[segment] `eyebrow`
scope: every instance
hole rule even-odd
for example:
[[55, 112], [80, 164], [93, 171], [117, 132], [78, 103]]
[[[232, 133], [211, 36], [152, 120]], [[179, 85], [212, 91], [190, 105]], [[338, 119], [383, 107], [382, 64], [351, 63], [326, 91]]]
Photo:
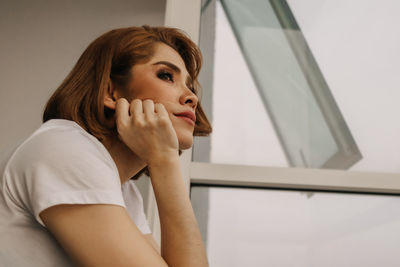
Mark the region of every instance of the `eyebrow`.
[[[169, 67], [173, 70], [179, 74], [181, 73], [181, 72], [180, 68], [173, 64], [173, 63], [166, 61], [158, 61], [158, 62], [151, 64], [154, 65], [165, 65]], [[189, 85], [193, 86], [193, 81], [191, 77], [189, 76], [191, 75], [189, 75], [186, 80], [186, 83], [191, 84]]]

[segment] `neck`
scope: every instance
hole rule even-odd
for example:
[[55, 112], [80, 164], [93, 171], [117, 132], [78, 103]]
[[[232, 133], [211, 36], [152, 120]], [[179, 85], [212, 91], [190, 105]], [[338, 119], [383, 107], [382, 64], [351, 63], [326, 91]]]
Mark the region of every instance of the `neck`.
[[146, 167], [146, 163], [143, 161], [132, 151], [121, 141], [118, 139], [111, 139], [103, 141], [103, 144], [109, 152], [115, 163], [117, 167], [119, 173], [120, 179], [122, 184], [127, 181], [145, 167]]

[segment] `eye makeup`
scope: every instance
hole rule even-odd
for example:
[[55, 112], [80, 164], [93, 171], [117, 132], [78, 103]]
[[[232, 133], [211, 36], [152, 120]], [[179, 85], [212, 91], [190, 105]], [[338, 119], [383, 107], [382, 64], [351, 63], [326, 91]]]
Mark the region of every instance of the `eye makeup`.
[[173, 75], [170, 71], [163, 69], [158, 71], [157, 72], [157, 77], [163, 80], [171, 81], [172, 82], [174, 81], [173, 76]]
[[[166, 66], [158, 71], [157, 72], [157, 77], [163, 80], [167, 80], [173, 82], [174, 82], [174, 74], [179, 75], [181, 72], [179, 68], [173, 64], [169, 62], [165, 61], [161, 61], [153, 64], [154, 65], [162, 65]], [[189, 75], [186, 80], [186, 85], [188, 89], [194, 93], [196, 92], [192, 83], [192, 79]]]

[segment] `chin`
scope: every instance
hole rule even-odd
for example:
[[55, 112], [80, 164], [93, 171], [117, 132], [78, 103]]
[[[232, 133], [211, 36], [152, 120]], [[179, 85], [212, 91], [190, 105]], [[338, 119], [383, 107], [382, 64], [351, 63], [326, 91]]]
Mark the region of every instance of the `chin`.
[[178, 138], [179, 144], [179, 149], [181, 150], [185, 150], [191, 148], [193, 144], [193, 136], [184, 137]]
[[182, 150], [186, 150], [191, 148], [192, 146], [192, 144], [188, 145], [188, 144], [181, 145], [180, 143], [179, 149]]

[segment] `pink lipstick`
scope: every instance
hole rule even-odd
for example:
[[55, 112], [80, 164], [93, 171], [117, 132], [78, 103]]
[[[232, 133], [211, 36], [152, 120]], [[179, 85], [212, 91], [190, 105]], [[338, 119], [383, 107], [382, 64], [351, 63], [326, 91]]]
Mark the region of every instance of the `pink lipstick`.
[[192, 125], [195, 125], [196, 119], [195, 113], [190, 111], [186, 111], [186, 112], [179, 113], [177, 114], [173, 114], [176, 116], [183, 119]]

